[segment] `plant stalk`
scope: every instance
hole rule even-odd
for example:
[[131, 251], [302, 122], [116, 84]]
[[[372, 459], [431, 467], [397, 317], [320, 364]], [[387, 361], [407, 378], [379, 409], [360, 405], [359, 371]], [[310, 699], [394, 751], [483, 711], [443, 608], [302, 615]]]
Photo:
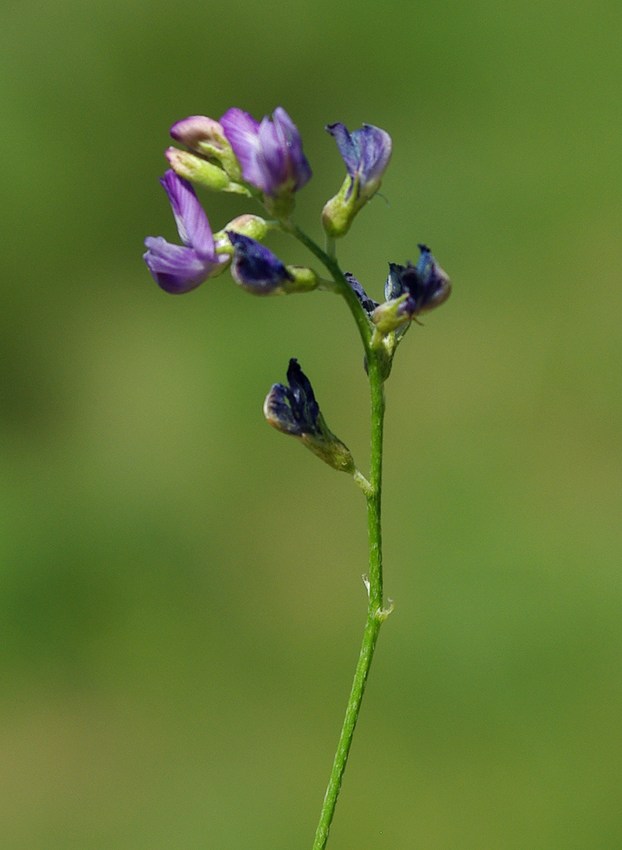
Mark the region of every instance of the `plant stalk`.
[[382, 460], [383, 428], [385, 405], [381, 365], [377, 356], [372, 351], [368, 356], [368, 369], [371, 399], [371, 455], [370, 490], [366, 497], [367, 501], [369, 556], [369, 570], [367, 582], [369, 598], [367, 617], [361, 647], [343, 724], [313, 844], [313, 850], [325, 850], [332, 821], [344, 774], [381, 625], [391, 611], [383, 609], [383, 592], [381, 512]]

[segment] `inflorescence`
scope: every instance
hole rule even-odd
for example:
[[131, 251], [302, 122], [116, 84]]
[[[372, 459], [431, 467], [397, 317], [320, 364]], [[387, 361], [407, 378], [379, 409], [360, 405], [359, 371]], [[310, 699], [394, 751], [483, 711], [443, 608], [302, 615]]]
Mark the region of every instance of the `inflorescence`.
[[[169, 294], [185, 294], [229, 269], [234, 282], [254, 295], [292, 294], [324, 289], [343, 294], [346, 288], [355, 294], [354, 306], [364, 313], [368, 351], [381, 351], [384, 359], [383, 377], [387, 378], [397, 345], [414, 319], [444, 302], [451, 292], [451, 282], [426, 245], [419, 244], [420, 258], [416, 264], [390, 263], [382, 304], [372, 299], [352, 273], [340, 273], [332, 252], [312, 251], [325, 262], [328, 279], [306, 266], [286, 265], [263, 243], [273, 229], [299, 235], [292, 221], [296, 194], [313, 176], [298, 129], [284, 109], [280, 107], [259, 122], [239, 108], [230, 108], [218, 121], [204, 116], [191, 116], [174, 123], [169, 134], [182, 147], [169, 147], [165, 153], [170, 167], [160, 180], [169, 198], [181, 244], [170, 243], [162, 237], [147, 237], [144, 259], [156, 283]], [[341, 188], [323, 207], [321, 218], [328, 245], [347, 233], [360, 209], [377, 193], [391, 157], [392, 142], [388, 132], [367, 123], [351, 133], [341, 122], [325, 127], [334, 139], [347, 170]], [[289, 385], [275, 384], [266, 398], [264, 412], [268, 422], [283, 433], [293, 435], [334, 468], [356, 474], [350, 451], [325, 425], [310, 383], [295, 358], [290, 360], [287, 376]], [[213, 191], [233, 193], [261, 203], [268, 217], [245, 213], [214, 233], [192, 183]]]

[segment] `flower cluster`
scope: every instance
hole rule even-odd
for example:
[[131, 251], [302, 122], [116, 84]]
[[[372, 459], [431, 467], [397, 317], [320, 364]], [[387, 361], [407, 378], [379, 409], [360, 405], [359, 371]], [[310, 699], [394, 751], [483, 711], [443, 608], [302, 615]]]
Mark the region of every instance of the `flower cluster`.
[[[416, 316], [441, 304], [450, 294], [450, 281], [425, 245], [419, 245], [421, 255], [417, 265], [390, 263], [382, 304], [371, 298], [353, 274], [340, 272], [334, 252], [335, 239], [345, 236], [357, 215], [378, 191], [391, 156], [392, 142], [388, 132], [367, 123], [350, 132], [343, 123], [332, 123], [325, 128], [334, 139], [345, 166], [345, 177], [339, 190], [324, 206], [321, 218], [328, 246], [324, 252], [295, 226], [292, 219], [296, 194], [313, 176], [297, 127], [282, 107], [258, 121], [240, 108], [229, 108], [219, 120], [195, 115], [175, 122], [169, 133], [178, 146], [165, 150], [169, 167], [161, 180], [171, 206], [181, 244], [174, 244], [161, 237], [147, 237], [144, 260], [157, 285], [170, 294], [185, 294], [229, 268], [233, 280], [243, 289], [257, 295], [288, 294], [324, 289], [343, 295], [357, 319], [368, 357], [375, 350], [386, 361], [381, 371], [385, 381], [398, 343]], [[349, 450], [327, 429], [309, 382], [295, 359], [289, 360], [288, 385], [274, 384], [263, 407], [267, 419], [275, 428], [296, 437], [333, 467], [351, 472], [355, 469]], [[212, 191], [229, 192], [261, 203], [267, 217], [244, 213], [214, 233], [192, 184]], [[273, 230], [281, 230], [300, 240], [324, 265], [329, 277], [321, 277], [311, 267], [285, 264], [263, 242]]]
[[215, 240], [209, 222], [189, 181], [215, 191], [224, 191], [257, 197], [271, 214], [282, 220], [290, 215], [294, 205], [294, 194], [311, 178], [311, 170], [303, 151], [299, 132], [283, 108], [278, 108], [271, 119], [266, 117], [259, 123], [241, 109], [231, 108], [217, 121], [205, 116], [192, 116], [175, 123], [170, 130], [173, 139], [186, 148], [169, 147], [165, 153], [170, 167], [161, 181], [169, 197], [182, 245], [173, 245], [160, 237], [147, 239], [144, 259], [156, 282], [166, 291], [173, 294], [185, 293], [218, 274], [230, 263], [233, 254], [232, 272], [235, 280], [250, 291], [259, 294], [308, 290], [315, 275], [294, 273], [257, 241], [269, 231], [268, 223], [255, 216], [250, 224], [247, 216], [229, 223], [222, 232], [222, 238]]

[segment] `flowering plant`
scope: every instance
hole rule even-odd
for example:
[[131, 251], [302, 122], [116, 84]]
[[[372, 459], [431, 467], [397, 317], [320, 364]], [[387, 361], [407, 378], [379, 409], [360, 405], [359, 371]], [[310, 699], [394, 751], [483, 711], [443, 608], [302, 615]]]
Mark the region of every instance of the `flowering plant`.
[[[161, 181], [169, 199], [182, 245], [169, 243], [162, 237], [147, 237], [144, 259], [156, 283], [169, 294], [187, 293], [229, 268], [235, 282], [254, 295], [302, 293], [320, 288], [344, 297], [355, 322], [362, 342], [371, 398], [371, 444], [369, 477], [360, 472], [347, 446], [328, 429], [310, 382], [295, 357], [288, 362], [287, 385], [275, 383], [263, 403], [267, 422], [282, 433], [293, 436], [331, 467], [350, 475], [363, 492], [367, 503], [369, 567], [364, 579], [368, 597], [368, 609], [359, 658], [312, 850], [325, 848], [381, 624], [393, 609], [384, 602], [381, 533], [382, 448], [385, 405], [384, 389], [398, 345], [417, 316], [443, 303], [450, 293], [450, 281], [426, 245], [421, 244], [418, 263], [390, 263], [382, 303], [373, 300], [352, 273], [342, 271], [337, 261], [336, 241], [348, 232], [356, 216], [377, 193], [391, 156], [392, 142], [388, 132], [367, 124], [351, 132], [339, 122], [325, 128], [335, 140], [347, 171], [340, 190], [324, 206], [321, 218], [326, 238], [323, 249], [293, 222], [296, 194], [313, 176], [297, 128], [283, 107], [259, 122], [239, 108], [230, 108], [219, 121], [203, 116], [192, 116], [175, 123], [170, 136], [183, 147], [170, 147], [165, 153], [170, 166]], [[191, 183], [216, 191], [232, 192], [260, 203], [268, 217], [244, 213], [214, 234]], [[324, 266], [321, 274], [308, 266], [286, 265], [263, 243], [273, 230], [281, 230], [299, 241]]]

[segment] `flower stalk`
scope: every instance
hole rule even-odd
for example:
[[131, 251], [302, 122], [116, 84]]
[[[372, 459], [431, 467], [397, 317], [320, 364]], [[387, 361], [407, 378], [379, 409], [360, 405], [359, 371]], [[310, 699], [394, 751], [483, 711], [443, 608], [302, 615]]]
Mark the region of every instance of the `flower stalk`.
[[[347, 445], [329, 429], [310, 381], [295, 357], [290, 358], [286, 384], [273, 384], [264, 402], [264, 417], [277, 431], [293, 437], [329, 466], [351, 476], [366, 498], [369, 553], [368, 573], [363, 579], [368, 595], [366, 621], [350, 694], [312, 849], [325, 850], [382, 622], [392, 612], [392, 604], [384, 606], [381, 512], [383, 440], [385, 405], [384, 385], [389, 376], [396, 349], [417, 316], [442, 304], [450, 294], [451, 282], [426, 245], [420, 244], [421, 257], [416, 265], [390, 263], [382, 304], [371, 297], [352, 273], [342, 271], [337, 260], [336, 241], [348, 233], [357, 215], [377, 193], [391, 156], [392, 142], [388, 132], [369, 124], [351, 132], [341, 122], [326, 127], [335, 140], [347, 172], [338, 193], [324, 205], [321, 217], [325, 240], [324, 250], [293, 221], [296, 194], [313, 176], [296, 126], [282, 107], [259, 121], [239, 108], [230, 108], [219, 120], [195, 115], [175, 123], [170, 136], [185, 149], [170, 148], [165, 152], [170, 167], [162, 181], [172, 207], [181, 245], [159, 237], [147, 237], [144, 259], [155, 282], [169, 294], [185, 294], [228, 269], [235, 283], [255, 296], [285, 295], [323, 289], [342, 296], [352, 315], [363, 346], [365, 368], [369, 381], [371, 414], [369, 479], [359, 470]], [[243, 213], [214, 234], [192, 186], [193, 182], [213, 191], [232, 192], [260, 203], [269, 218]], [[328, 280], [306, 265], [286, 265], [263, 244], [273, 230], [280, 230], [298, 240], [327, 270]]]
[[374, 355], [368, 363], [371, 403], [371, 463], [370, 486], [366, 498], [367, 504], [369, 556], [369, 573], [365, 582], [368, 592], [368, 611], [361, 646], [341, 732], [330, 775], [313, 844], [312, 850], [324, 850], [328, 840], [329, 832], [347, 763], [369, 673], [373, 659], [381, 625], [392, 610], [392, 606], [383, 608], [383, 576], [381, 515], [383, 434], [385, 405], [382, 371]]

